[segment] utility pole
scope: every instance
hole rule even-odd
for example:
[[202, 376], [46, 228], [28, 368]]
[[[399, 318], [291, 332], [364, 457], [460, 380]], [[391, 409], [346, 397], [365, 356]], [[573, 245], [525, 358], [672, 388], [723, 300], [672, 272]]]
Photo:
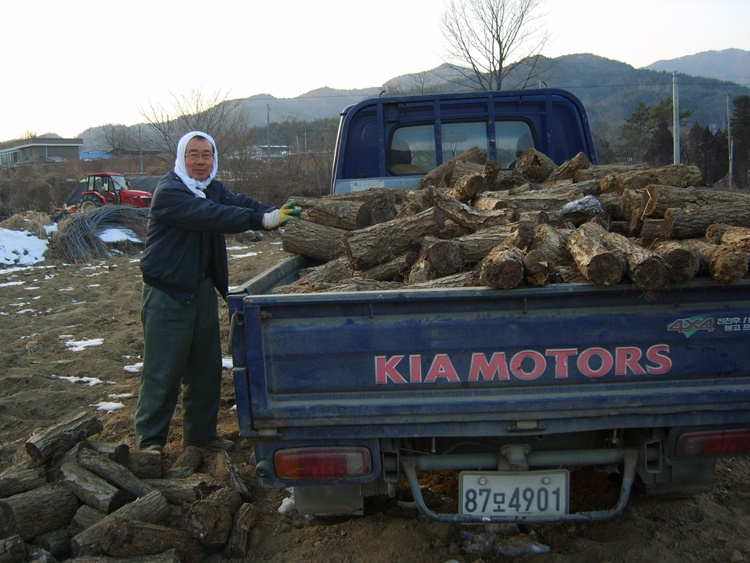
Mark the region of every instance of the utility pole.
[[678, 76], [677, 71], [673, 71], [672, 77], [673, 97], [673, 131], [674, 135], [673, 140], [673, 163], [676, 165], [680, 164], [680, 138], [679, 107]]
[[141, 130], [141, 126], [139, 123], [138, 127], [139, 141], [139, 146], [140, 168], [140, 175], [144, 175], [143, 160], [142, 141]]
[[267, 104], [267, 164], [270, 168], [270, 157], [271, 153], [270, 146], [270, 104]]

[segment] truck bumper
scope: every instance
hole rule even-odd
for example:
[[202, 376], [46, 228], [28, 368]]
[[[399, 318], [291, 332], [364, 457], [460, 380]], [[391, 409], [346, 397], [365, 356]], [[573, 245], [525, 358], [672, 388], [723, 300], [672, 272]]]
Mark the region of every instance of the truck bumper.
[[476, 469], [478, 467], [498, 467], [498, 457], [493, 454], [478, 454], [463, 456], [437, 455], [401, 458], [401, 463], [417, 508], [428, 517], [437, 521], [457, 523], [533, 522], [602, 520], [613, 517], [620, 513], [627, 504], [635, 477], [638, 458], [638, 449], [583, 450], [558, 452], [531, 452], [528, 457], [529, 467], [539, 468], [578, 465], [622, 465], [622, 481], [619, 500], [611, 510], [572, 513], [557, 516], [553, 518], [546, 516], [504, 516], [480, 517], [464, 514], [435, 513], [426, 506], [417, 476], [417, 471], [462, 470]]

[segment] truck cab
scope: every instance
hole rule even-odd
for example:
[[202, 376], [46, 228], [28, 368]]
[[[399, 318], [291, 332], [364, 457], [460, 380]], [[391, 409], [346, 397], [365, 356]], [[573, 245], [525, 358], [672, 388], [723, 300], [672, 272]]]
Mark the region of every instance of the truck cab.
[[475, 145], [503, 168], [510, 171], [523, 150], [534, 147], [560, 164], [583, 151], [592, 163], [598, 163], [585, 109], [579, 100], [568, 92], [556, 89], [534, 90], [489, 92], [378, 98], [366, 100], [346, 108], [341, 115], [334, 158], [331, 195], [379, 187], [402, 189], [416, 186], [424, 174]]

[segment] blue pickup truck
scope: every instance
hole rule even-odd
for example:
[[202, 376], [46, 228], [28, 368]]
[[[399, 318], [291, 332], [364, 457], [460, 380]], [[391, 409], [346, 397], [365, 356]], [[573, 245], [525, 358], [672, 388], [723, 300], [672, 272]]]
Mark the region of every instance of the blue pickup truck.
[[[309, 261], [296, 255], [237, 288], [229, 297], [234, 378], [240, 434], [253, 442], [257, 476], [262, 487], [293, 487], [297, 511], [313, 515], [363, 514], [366, 497], [395, 493], [401, 483], [408, 483], [412, 503], [430, 518], [448, 522], [531, 522], [600, 519], [622, 512], [636, 481], [653, 495], [688, 495], [712, 489], [716, 458], [748, 454], [750, 444], [750, 279], [726, 286], [698, 278], [683, 288], [651, 292], [648, 298], [636, 286], [624, 282], [607, 288], [578, 284], [561, 284], [504, 291], [484, 287], [274, 295], [272, 288], [293, 281]], [[435, 167], [468, 142], [512, 168], [513, 142], [534, 146], [560, 162], [581, 151], [596, 161], [584, 109], [571, 95], [555, 90], [538, 91], [371, 100], [344, 111], [338, 141], [332, 190], [342, 192], [377, 186], [404, 188], [422, 177], [413, 167], [400, 174], [392, 154], [401, 129], [426, 128], [430, 134], [407, 132], [399, 135], [411, 145], [410, 166]], [[589, 466], [620, 476], [620, 496], [610, 507], [571, 509], [576, 471]], [[424, 477], [446, 471], [456, 478], [456, 497], [448, 509], [423, 496]], [[482, 122], [485, 137], [457, 134], [453, 126]]]

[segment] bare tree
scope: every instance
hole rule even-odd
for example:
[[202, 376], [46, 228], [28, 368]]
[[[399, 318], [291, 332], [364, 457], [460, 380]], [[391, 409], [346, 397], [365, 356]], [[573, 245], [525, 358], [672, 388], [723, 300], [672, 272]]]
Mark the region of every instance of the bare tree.
[[127, 126], [118, 124], [106, 124], [104, 127], [104, 135], [106, 143], [110, 150], [114, 153], [122, 153], [124, 150], [133, 148], [128, 128]]
[[506, 79], [515, 69], [513, 88], [524, 88], [537, 74], [536, 68], [541, 52], [548, 40], [549, 34], [536, 24], [539, 17], [536, 10], [545, 0], [451, 0], [441, 18], [441, 28], [447, 43], [447, 56], [445, 62], [475, 89], [485, 91], [502, 89]]
[[139, 112], [149, 126], [148, 130], [149, 141], [168, 155], [173, 155], [180, 137], [189, 131], [198, 130], [203, 131], [211, 135], [224, 153], [229, 154], [236, 150], [242, 143], [247, 130], [247, 120], [240, 107], [241, 100], [228, 100], [228, 94], [217, 91], [209, 95], [194, 89], [189, 95], [180, 95], [172, 94], [173, 102], [172, 107], [168, 109], [160, 105], [151, 104], [148, 108], [139, 108]]

